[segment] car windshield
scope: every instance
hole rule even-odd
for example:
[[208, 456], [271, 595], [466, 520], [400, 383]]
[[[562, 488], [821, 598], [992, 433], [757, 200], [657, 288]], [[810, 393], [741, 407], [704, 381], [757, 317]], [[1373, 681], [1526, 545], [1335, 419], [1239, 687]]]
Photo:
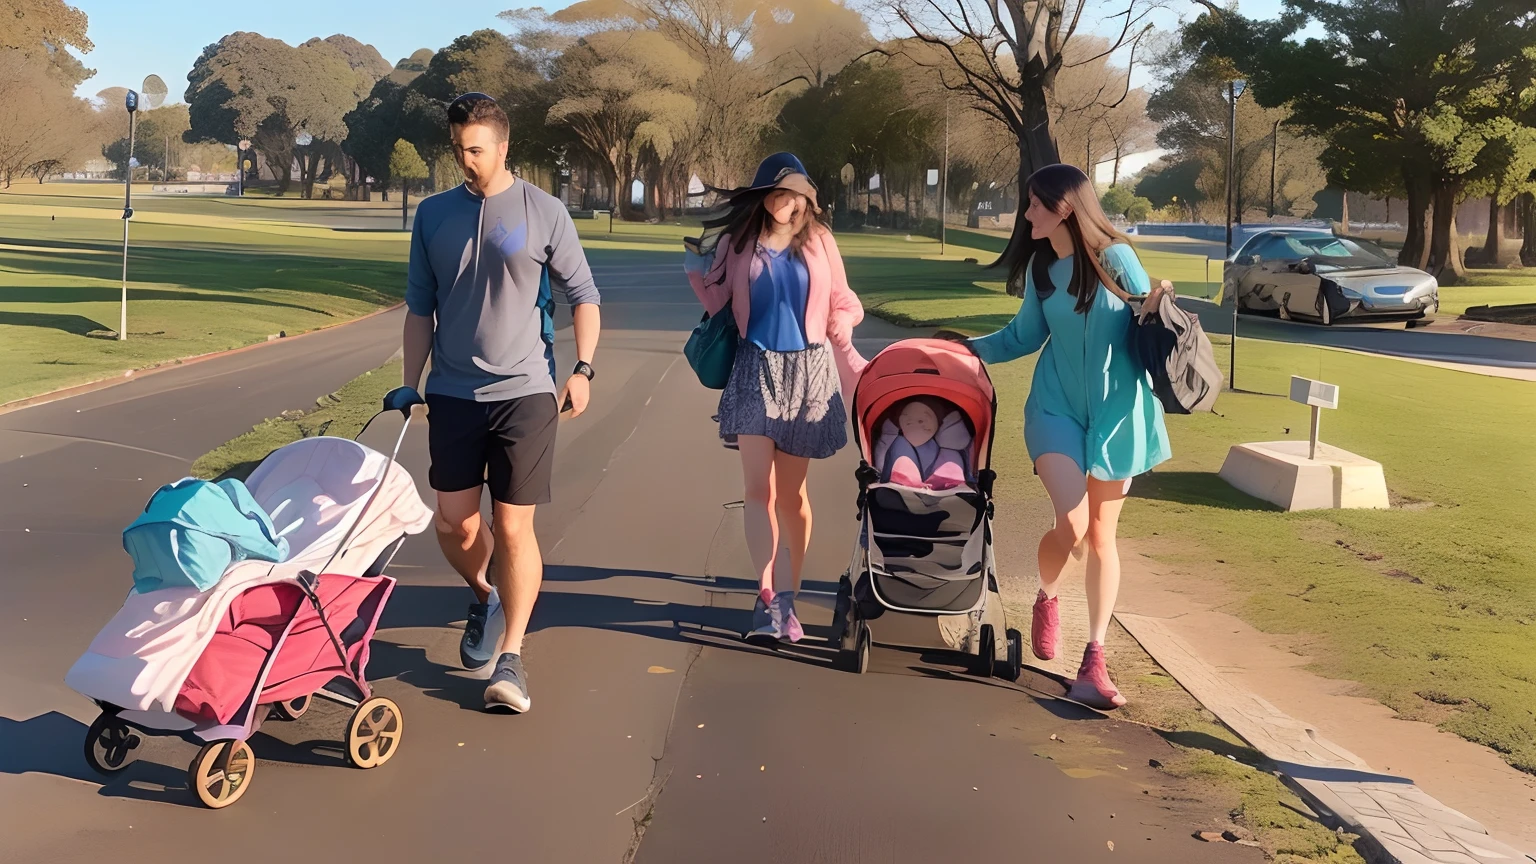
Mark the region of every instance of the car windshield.
[[1310, 258], [1316, 266], [1333, 269], [1362, 269], [1396, 265], [1395, 260], [1373, 244], [1327, 234], [1298, 234], [1273, 235], [1265, 240], [1256, 252], [1265, 259], [1280, 259], [1284, 260]]

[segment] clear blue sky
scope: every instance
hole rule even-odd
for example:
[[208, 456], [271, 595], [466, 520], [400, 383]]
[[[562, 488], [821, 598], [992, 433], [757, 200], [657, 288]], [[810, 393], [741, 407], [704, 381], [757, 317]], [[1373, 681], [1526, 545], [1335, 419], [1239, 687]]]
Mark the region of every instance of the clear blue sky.
[[[81, 59], [98, 73], [79, 87], [79, 95], [90, 96], [112, 85], [137, 88], [147, 74], [159, 74], [169, 87], [168, 101], [182, 101], [188, 71], [205, 46], [236, 30], [252, 31], [293, 44], [342, 32], [374, 46], [391, 64], [420, 48], [439, 49], [456, 37], [480, 28], [502, 28], [496, 14], [506, 9], [534, 4], [517, 0], [454, 0], [424, 3], [416, 0], [273, 0], [235, 3], [182, 0], [71, 0], [89, 16], [89, 34], [96, 48]], [[1175, 1], [1169, 11], [1159, 13], [1156, 20], [1160, 27], [1174, 27], [1180, 14], [1191, 18], [1202, 9], [1197, 4]], [[1267, 17], [1277, 14], [1282, 0], [1239, 0], [1240, 11], [1250, 16]], [[568, 4], [555, 0], [544, 5], [552, 10]]]

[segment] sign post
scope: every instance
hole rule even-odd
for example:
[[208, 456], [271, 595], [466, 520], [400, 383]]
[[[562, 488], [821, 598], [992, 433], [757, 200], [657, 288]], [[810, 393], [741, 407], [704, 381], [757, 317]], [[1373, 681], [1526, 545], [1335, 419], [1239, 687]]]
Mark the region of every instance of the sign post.
[[247, 139], [243, 139], [238, 142], [237, 163], [237, 173], [238, 197], [243, 197], [243, 190], [245, 171], [246, 155], [252, 143]]
[[1321, 410], [1325, 408], [1337, 410], [1339, 386], [1296, 376], [1291, 377], [1289, 399], [1311, 407], [1311, 424], [1309, 442], [1309, 460], [1316, 461], [1320, 430], [1320, 422]]

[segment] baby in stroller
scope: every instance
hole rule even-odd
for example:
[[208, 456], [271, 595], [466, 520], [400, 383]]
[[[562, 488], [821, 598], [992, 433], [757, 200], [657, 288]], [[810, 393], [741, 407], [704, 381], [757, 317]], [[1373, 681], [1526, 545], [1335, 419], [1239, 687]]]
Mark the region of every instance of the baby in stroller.
[[954, 405], [936, 397], [916, 396], [899, 402], [887, 412], [880, 426], [880, 436], [875, 445], [873, 456], [883, 482], [938, 491], [975, 483], [969, 456], [973, 438], [962, 413]]

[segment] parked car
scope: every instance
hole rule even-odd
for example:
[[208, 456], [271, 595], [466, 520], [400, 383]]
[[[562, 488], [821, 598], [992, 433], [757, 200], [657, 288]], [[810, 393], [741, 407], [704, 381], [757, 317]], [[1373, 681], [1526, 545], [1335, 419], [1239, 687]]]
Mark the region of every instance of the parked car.
[[1406, 321], [1411, 328], [1428, 323], [1439, 308], [1438, 285], [1434, 277], [1424, 271], [1398, 264], [1393, 257], [1370, 242], [1333, 235], [1329, 230], [1278, 228], [1259, 232], [1248, 238], [1226, 263], [1222, 302], [1236, 302], [1239, 312], [1274, 314], [1285, 320], [1301, 320], [1324, 324], [1371, 321]]

